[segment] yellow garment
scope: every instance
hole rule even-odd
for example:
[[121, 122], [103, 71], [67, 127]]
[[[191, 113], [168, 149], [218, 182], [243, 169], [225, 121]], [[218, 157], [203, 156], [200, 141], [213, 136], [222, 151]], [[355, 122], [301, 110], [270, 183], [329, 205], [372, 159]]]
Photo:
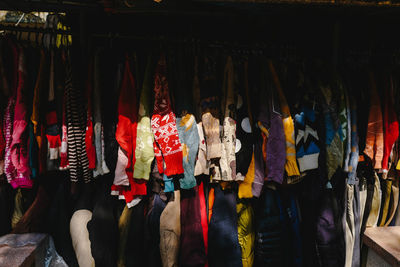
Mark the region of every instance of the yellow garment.
[[295, 133], [293, 120], [290, 113], [290, 110], [285, 97], [282, 90], [277, 74], [271, 60], [269, 60], [269, 68], [275, 84], [277, 91], [280, 103], [281, 110], [283, 114], [282, 118], [285, 138], [286, 142], [286, 155], [285, 170], [288, 176], [299, 176], [300, 174], [296, 158], [295, 139], [294, 135]]
[[[33, 97], [32, 111], [31, 120], [33, 124], [33, 131], [35, 136], [40, 139], [40, 132], [38, 132], [39, 116], [40, 116], [39, 109], [40, 97], [41, 93], [41, 89], [43, 81], [43, 74], [45, 62], [46, 59], [44, 51], [42, 49], [38, 73], [34, 88]], [[39, 139], [37, 143], [41, 143]]]
[[15, 196], [15, 205], [14, 210], [11, 221], [12, 228], [14, 229], [24, 214], [23, 207], [23, 199], [21, 188], [19, 188], [17, 189], [17, 193]]
[[367, 221], [366, 226], [369, 227], [373, 227], [377, 226], [378, 219], [380, 211], [381, 201], [381, 190], [379, 178], [377, 174], [375, 173], [374, 193], [370, 212]]
[[244, 181], [239, 184], [238, 195], [239, 198], [251, 198], [253, 197], [252, 190], [252, 186], [255, 176], [255, 164], [254, 153], [253, 151], [252, 158], [252, 159], [248, 169], [248, 171], [244, 179]]
[[119, 238], [118, 253], [118, 257], [117, 266], [119, 267], [123, 267], [126, 265], [125, 262], [125, 251], [127, 240], [130, 223], [132, 211], [132, 209], [128, 208], [129, 207], [125, 205], [124, 209], [119, 219], [118, 225], [119, 231]]
[[149, 56], [147, 64], [146, 69], [140, 100], [138, 116], [139, 118], [137, 126], [137, 133], [136, 142], [135, 157], [136, 159], [134, 167], [134, 172], [133, 176], [137, 179], [143, 179], [148, 180], [150, 176], [151, 168], [151, 164], [154, 158], [154, 149], [153, 147], [154, 139], [151, 127], [150, 114], [150, 99], [152, 88], [151, 89], [152, 84], [151, 63], [151, 57]]
[[252, 207], [248, 202], [237, 202], [238, 226], [238, 237], [239, 243], [241, 247], [242, 257], [242, 261], [243, 267], [249, 267], [253, 266], [254, 258], [254, 253], [255, 233], [253, 224], [254, 214]]
[[389, 208], [390, 200], [392, 185], [392, 180], [388, 179], [384, 181], [386, 189], [385, 187], [384, 191], [385, 189], [385, 198], [382, 209], [382, 213], [381, 220], [379, 226], [384, 226], [387, 218]]
[[390, 211], [390, 215], [389, 218], [384, 226], [388, 226], [390, 224], [394, 217], [395, 216], [398, 205], [399, 199], [399, 191], [398, 182], [394, 182], [396, 183], [392, 183], [392, 195], [391, 193], [392, 199], [392, 203]]
[[400, 160], [399, 160], [396, 166], [396, 170], [400, 170]]

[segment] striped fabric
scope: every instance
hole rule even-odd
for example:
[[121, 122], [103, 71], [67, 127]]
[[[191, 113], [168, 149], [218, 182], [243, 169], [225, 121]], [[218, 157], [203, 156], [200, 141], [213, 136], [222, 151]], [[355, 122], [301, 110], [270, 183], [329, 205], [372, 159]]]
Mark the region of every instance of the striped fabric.
[[76, 182], [82, 178], [86, 184], [92, 180], [92, 173], [89, 169], [89, 163], [86, 152], [85, 137], [86, 119], [84, 115], [85, 113], [84, 107], [82, 102], [83, 96], [79, 89], [75, 88], [73, 85], [71, 64], [68, 58], [66, 62], [65, 93], [66, 97], [66, 109], [67, 131], [68, 153], [68, 158], [70, 169], [70, 178], [72, 182]]

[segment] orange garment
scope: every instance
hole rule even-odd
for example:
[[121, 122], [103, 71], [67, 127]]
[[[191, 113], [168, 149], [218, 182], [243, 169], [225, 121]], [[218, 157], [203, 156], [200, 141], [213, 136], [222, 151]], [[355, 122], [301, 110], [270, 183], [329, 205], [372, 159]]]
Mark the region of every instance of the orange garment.
[[374, 76], [372, 72], [369, 73], [371, 94], [370, 103], [370, 109], [369, 113], [367, 133], [366, 140], [366, 144], [364, 152], [373, 162], [374, 169], [381, 169], [382, 165], [384, 145], [383, 122], [381, 109], [380, 98], [377, 90]]
[[215, 198], [214, 192], [214, 188], [211, 188], [209, 192], [208, 205], [209, 203], [208, 208], [208, 222], [210, 223], [212, 215], [213, 206]]

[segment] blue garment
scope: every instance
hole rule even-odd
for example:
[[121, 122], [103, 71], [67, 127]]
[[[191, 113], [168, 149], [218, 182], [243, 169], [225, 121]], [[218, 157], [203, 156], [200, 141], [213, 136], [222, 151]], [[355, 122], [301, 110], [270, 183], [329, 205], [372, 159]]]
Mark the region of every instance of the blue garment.
[[176, 123], [180, 141], [182, 145], [183, 149], [183, 159], [184, 177], [180, 181], [180, 187], [183, 189], [190, 189], [198, 185], [194, 176], [194, 168], [198, 150], [200, 138], [199, 138], [196, 120], [195, 120], [193, 115], [190, 115], [190, 119], [184, 122], [183, 118], [177, 118]]
[[33, 123], [30, 121], [28, 126], [29, 128], [29, 166], [31, 170], [31, 178], [36, 178], [38, 174], [38, 156], [37, 158], [38, 152], [38, 146], [37, 141], [34, 135]]
[[351, 150], [349, 163], [348, 170], [349, 170], [348, 177], [348, 184], [355, 184], [356, 182], [357, 169], [359, 157], [358, 137], [357, 126], [357, 107], [355, 102], [354, 100], [351, 106], [351, 127], [352, 125], [351, 132]]
[[236, 211], [236, 197], [234, 193], [230, 191], [223, 191], [218, 184], [214, 192], [215, 197], [214, 200], [212, 216], [210, 221], [208, 233], [208, 251], [209, 267], [237, 267], [242, 266], [241, 249], [238, 238], [237, 214]]
[[170, 178], [165, 175], [165, 173], [163, 174], [164, 188], [164, 192], [174, 192], [174, 187], [173, 178]]
[[285, 231], [285, 214], [281, 199], [277, 191], [267, 188], [264, 192], [260, 199], [260, 205], [258, 214], [256, 214], [256, 233], [255, 256], [255, 266], [287, 266], [288, 264], [289, 257], [287, 257], [286, 245], [287, 245], [286, 239], [287, 235], [287, 231]]

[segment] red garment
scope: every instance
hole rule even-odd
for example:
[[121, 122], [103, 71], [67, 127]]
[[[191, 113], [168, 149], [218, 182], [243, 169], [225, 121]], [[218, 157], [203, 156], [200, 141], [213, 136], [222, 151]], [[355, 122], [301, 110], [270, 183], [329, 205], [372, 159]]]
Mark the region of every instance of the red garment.
[[[204, 193], [204, 182], [201, 182], [201, 183], [198, 188], [198, 190], [200, 205], [201, 223], [203, 231], [203, 236], [205, 248], [206, 256], [208, 255], [208, 227], [207, 212], [206, 201]], [[208, 266], [208, 263], [206, 263], [206, 267]]]
[[397, 119], [396, 113], [393, 106], [392, 84], [389, 89], [385, 90], [384, 109], [384, 151], [382, 163], [382, 169], [387, 171], [389, 167], [389, 159], [391, 151], [395, 142], [399, 136], [399, 123]]
[[89, 79], [87, 82], [87, 102], [88, 100], [87, 107], [87, 119], [86, 132], [85, 139], [86, 151], [89, 163], [89, 169], [95, 169], [96, 161], [96, 156], [94, 143], [93, 136], [93, 131], [92, 110], [92, 93], [93, 89], [92, 84], [92, 65], [90, 65], [88, 75]]
[[89, 163], [89, 169], [94, 169], [95, 167], [96, 160], [95, 147], [93, 143], [93, 124], [92, 119], [88, 117], [87, 121], [87, 125], [85, 139], [86, 151]]
[[68, 168], [69, 167], [68, 154], [68, 147], [67, 134], [66, 115], [65, 99], [65, 95], [64, 94], [63, 105], [62, 124], [62, 135], [61, 140], [60, 159], [60, 170], [64, 170]]
[[31, 171], [29, 165], [27, 131], [27, 117], [25, 89], [26, 76], [23, 50], [20, 48], [18, 67], [18, 81], [16, 95], [16, 100], [14, 110], [13, 132], [12, 137], [12, 141], [10, 146], [11, 154], [11, 161], [17, 171], [17, 177], [10, 182], [14, 189], [18, 187], [25, 188], [32, 188], [33, 183], [30, 179]]
[[[137, 130], [138, 111], [137, 102], [137, 97], [135, 83], [130, 66], [128, 56], [126, 59], [125, 66], [118, 106], [118, 121], [116, 133], [116, 139], [124, 153], [129, 160], [125, 169], [129, 182], [129, 186], [116, 185], [114, 184], [111, 189], [112, 194], [117, 194], [123, 197], [128, 205], [130, 203], [138, 196], [145, 195], [147, 194], [147, 187], [146, 182], [142, 180], [140, 181], [133, 178], [133, 169], [135, 162], [135, 154]], [[117, 176], [114, 181], [119, 179]]]
[[[162, 169], [163, 165], [159, 164], [164, 160], [165, 164], [164, 172], [168, 176], [180, 174], [184, 172], [182, 163], [183, 161], [182, 146], [180, 142], [176, 125], [176, 118], [174, 113], [172, 112], [169, 94], [168, 82], [166, 78], [166, 63], [165, 58], [163, 55], [158, 62], [155, 73], [154, 89], [155, 97], [153, 115], [151, 121], [152, 130], [157, 144], [155, 145], [155, 155], [160, 173], [162, 173]], [[157, 145], [161, 152], [160, 154], [157, 148]]]

